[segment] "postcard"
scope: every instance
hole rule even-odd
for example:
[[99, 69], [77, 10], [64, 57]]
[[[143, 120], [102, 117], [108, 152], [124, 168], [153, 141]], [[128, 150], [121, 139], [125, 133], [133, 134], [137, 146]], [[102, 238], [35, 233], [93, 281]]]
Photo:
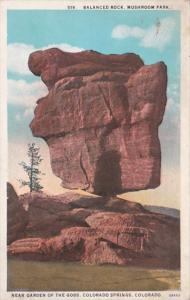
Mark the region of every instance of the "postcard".
[[190, 1], [141, 1], [137, 0], [67, 1], [10, 1], [0, 0], [0, 67], [1, 77], [0, 98], [1, 145], [0, 156], [1, 211], [0, 242], [1, 247], [0, 300], [21, 299], [161, 299], [190, 300], [190, 294], [190, 158], [190, 94], [189, 90], [190, 50]]

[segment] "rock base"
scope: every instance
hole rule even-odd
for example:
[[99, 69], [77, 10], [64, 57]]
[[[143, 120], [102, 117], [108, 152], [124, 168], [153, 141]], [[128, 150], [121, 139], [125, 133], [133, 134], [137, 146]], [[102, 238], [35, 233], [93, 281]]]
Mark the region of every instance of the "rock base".
[[8, 255], [11, 257], [19, 257], [23, 259], [77, 261], [86, 264], [108, 264], [148, 266], [151, 267], [174, 268], [179, 267], [180, 261], [180, 223], [179, 219], [159, 213], [154, 213], [144, 209], [143, 205], [129, 201], [119, 199], [115, 197], [110, 198], [82, 196], [74, 193], [68, 193], [58, 196], [48, 196], [42, 193], [36, 193], [32, 195], [26, 194], [20, 197], [20, 201], [24, 203], [29, 202], [28, 217], [28, 222], [25, 228], [25, 238], [16, 240], [8, 246]]

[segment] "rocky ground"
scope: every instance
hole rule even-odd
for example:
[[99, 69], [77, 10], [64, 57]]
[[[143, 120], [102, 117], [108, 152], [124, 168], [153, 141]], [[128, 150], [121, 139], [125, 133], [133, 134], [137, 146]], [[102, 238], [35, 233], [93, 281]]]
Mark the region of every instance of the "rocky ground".
[[[71, 192], [56, 196], [49, 196], [43, 193], [24, 194], [18, 198], [12, 186], [8, 183], [8, 256], [13, 257], [19, 257], [23, 259], [77, 261], [87, 264], [107, 264], [134, 265], [150, 267], [178, 268], [180, 263], [180, 219], [162, 214], [148, 211], [140, 204], [114, 197], [96, 197], [84, 196]], [[27, 207], [27, 211], [23, 209], [23, 206]]]

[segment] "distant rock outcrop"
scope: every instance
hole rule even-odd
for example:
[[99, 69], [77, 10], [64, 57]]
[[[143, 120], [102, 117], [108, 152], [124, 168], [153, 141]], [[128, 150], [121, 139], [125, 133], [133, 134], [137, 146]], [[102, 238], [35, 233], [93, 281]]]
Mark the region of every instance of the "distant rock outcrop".
[[[29, 221], [25, 231], [25, 238], [13, 242], [8, 248], [8, 255], [29, 259], [44, 260], [52, 260], [79, 261], [86, 264], [98, 264], [111, 263], [125, 265], [141, 265], [163, 267], [171, 268], [179, 266], [180, 260], [180, 240], [179, 219], [145, 210], [142, 205], [129, 201], [116, 198], [81, 196], [71, 192], [58, 196], [48, 196], [41, 193], [34, 193], [30, 198], [30, 202], [28, 210], [29, 217]], [[26, 194], [20, 198], [27, 200], [27, 194]]]
[[156, 206], [148, 205], [144, 205], [144, 208], [152, 212], [157, 213], [158, 213], [170, 216], [176, 218], [180, 218], [180, 210], [178, 209], [168, 207]]
[[49, 94], [45, 97], [38, 100], [34, 118], [30, 126], [34, 136], [43, 138], [48, 144], [50, 151], [52, 169], [55, 175], [61, 178], [63, 187], [71, 189], [80, 188], [99, 195], [112, 195], [126, 191], [154, 188], [160, 184], [160, 166], [161, 162], [160, 145], [158, 134], [158, 127], [162, 121], [166, 103], [167, 72], [165, 64], [161, 62], [146, 67], [140, 57], [134, 54], [112, 55], [105, 55], [92, 51], [85, 51], [78, 53], [67, 53], [55, 48], [49, 50], [33, 52], [29, 58], [29, 68], [35, 75], [40, 76], [49, 89]]
[[24, 209], [19, 201], [18, 197], [13, 187], [9, 182], [7, 185], [7, 243], [9, 244], [18, 239], [23, 237], [28, 220], [28, 216], [26, 211]]

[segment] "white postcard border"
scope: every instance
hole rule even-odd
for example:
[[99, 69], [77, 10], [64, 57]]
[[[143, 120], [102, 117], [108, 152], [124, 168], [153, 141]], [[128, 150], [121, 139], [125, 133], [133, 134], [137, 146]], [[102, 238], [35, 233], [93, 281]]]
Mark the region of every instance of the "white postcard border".
[[[190, 300], [190, 285], [189, 281], [190, 275], [190, 129], [190, 77], [189, 73], [190, 67], [190, 29], [189, 25], [190, 15], [190, 1], [176, 0], [172, 1], [145, 1], [136, 0], [132, 1], [128, 0], [124, 1], [117, 0], [113, 1], [104, 0], [100, 1], [69, 1], [65, 0], [59, 1], [18, 1], [0, 0], [0, 39], [1, 43], [0, 50], [0, 72], [1, 76], [0, 87], [0, 140], [1, 144], [0, 153], [0, 175], [1, 201], [0, 220], [1, 220], [0, 233], [0, 300], [6, 300], [13, 299], [12, 292], [7, 292], [7, 274], [6, 251], [6, 204], [6, 192], [7, 170], [8, 161], [7, 156], [7, 111], [6, 107], [7, 91], [7, 40], [6, 13], [8, 9], [66, 9], [74, 4], [77, 10], [83, 9], [83, 5], [131, 5], [159, 5], [161, 6], [168, 5], [170, 10], [181, 10], [181, 178], [181, 268], [181, 291], [164, 291], [158, 292], [161, 296], [157, 297], [151, 296], [145, 296], [148, 292], [125, 292], [133, 294], [131, 299], [171, 299]], [[16, 299], [71, 299], [71, 297], [56, 297], [56, 292], [45, 292], [45, 297], [40, 297], [40, 292], [34, 292], [37, 296], [30, 296], [33, 292], [22, 292], [24, 296]], [[90, 296], [86, 298], [82, 291], [76, 299], [96, 299]], [[111, 299], [115, 300], [121, 298], [115, 297], [111, 297], [111, 291], [109, 296], [102, 297], [101, 299]], [[127, 296], [122, 299], [129, 299]], [[138, 294], [142, 296], [136, 296]]]

